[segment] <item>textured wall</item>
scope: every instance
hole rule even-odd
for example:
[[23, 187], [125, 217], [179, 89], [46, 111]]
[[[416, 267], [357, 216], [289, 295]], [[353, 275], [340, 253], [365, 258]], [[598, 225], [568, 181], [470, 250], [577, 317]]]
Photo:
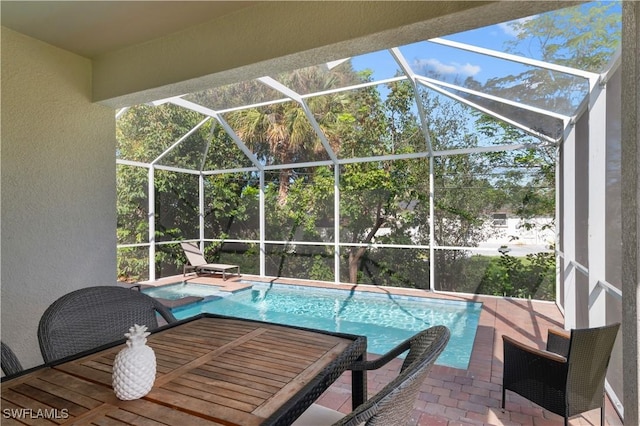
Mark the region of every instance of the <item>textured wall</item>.
[[89, 285], [114, 284], [116, 279], [115, 148], [115, 119], [113, 109], [91, 103], [91, 61], [3, 28], [1, 38], [2, 128], [1, 189], [1, 323], [2, 339], [11, 345], [26, 367], [42, 363], [36, 334], [38, 321], [45, 308], [56, 298], [72, 290]]
[[640, 262], [638, 258], [640, 251], [638, 236], [640, 228], [640, 152], [638, 145], [640, 141], [640, 67], [640, 57], [638, 53], [640, 46], [640, 2], [623, 2], [622, 70], [622, 183], [622, 257], [623, 321], [622, 325], [623, 341], [624, 395], [624, 422], [627, 426], [640, 424], [639, 408], [640, 404], [640, 319], [639, 315], [640, 297]]

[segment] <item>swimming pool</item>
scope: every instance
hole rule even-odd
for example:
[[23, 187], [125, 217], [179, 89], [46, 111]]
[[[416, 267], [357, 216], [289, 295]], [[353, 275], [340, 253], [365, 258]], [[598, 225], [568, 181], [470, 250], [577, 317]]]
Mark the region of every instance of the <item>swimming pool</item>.
[[441, 324], [451, 329], [451, 338], [446, 350], [440, 355], [437, 364], [456, 368], [467, 369], [482, 307], [481, 303], [393, 295], [359, 291], [339, 290], [287, 285], [252, 282], [252, 288], [211, 300], [176, 308], [172, 311], [179, 320], [205, 312], [319, 329], [367, 336], [369, 352], [381, 354], [422, 329]]

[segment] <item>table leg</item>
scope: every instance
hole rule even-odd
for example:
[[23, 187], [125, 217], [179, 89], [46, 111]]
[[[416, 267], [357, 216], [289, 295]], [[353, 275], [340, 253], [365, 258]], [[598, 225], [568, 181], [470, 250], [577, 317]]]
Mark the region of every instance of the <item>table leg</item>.
[[[361, 370], [359, 371], [352, 371], [352, 409], [355, 410], [359, 406], [363, 404], [367, 399], [367, 374], [366, 370]], [[364, 355], [360, 357], [359, 356], [358, 361], [364, 361], [365, 355]]]

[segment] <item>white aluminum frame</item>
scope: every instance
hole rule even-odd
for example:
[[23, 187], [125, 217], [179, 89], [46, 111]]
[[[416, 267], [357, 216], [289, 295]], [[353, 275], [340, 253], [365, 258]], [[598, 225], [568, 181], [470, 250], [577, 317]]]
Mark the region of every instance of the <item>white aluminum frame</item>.
[[[416, 91], [422, 86], [504, 121], [552, 145], [561, 144], [562, 158], [558, 165], [563, 171], [563, 182], [557, 177], [556, 196], [561, 199], [565, 210], [556, 212], [569, 219], [575, 212], [575, 169], [572, 163], [575, 157], [575, 131], [573, 127], [577, 116], [587, 111], [590, 115], [590, 139], [589, 194], [604, 193], [605, 156], [602, 145], [606, 116], [604, 83], [620, 63], [619, 53], [614, 57], [608, 70], [602, 75], [439, 38], [433, 38], [430, 42], [580, 77], [589, 80], [589, 96], [573, 117], [492, 95], [483, 93], [414, 73], [399, 48], [390, 48], [389, 52], [405, 75], [308, 94], [299, 94], [269, 76], [257, 80], [283, 94], [282, 99], [225, 109], [213, 110], [180, 97], [164, 99], [153, 104], [171, 103], [202, 114], [205, 118], [149, 164], [119, 159], [118, 164], [149, 168], [149, 279], [155, 279], [155, 237], [153, 179], [155, 169], [199, 175], [200, 243], [204, 244], [204, 177], [208, 175], [251, 171], [260, 174], [260, 274], [265, 275], [265, 244], [300, 243], [310, 245], [334, 245], [335, 282], [340, 282], [340, 248], [355, 246], [340, 242], [339, 180], [340, 176], [340, 165], [361, 162], [421, 158], [427, 158], [430, 163], [429, 189], [430, 193], [430, 246], [409, 246], [428, 250], [432, 259], [437, 248], [433, 239], [434, 191], [433, 160], [437, 156], [441, 156], [526, 148], [532, 145], [516, 144], [507, 146], [433, 151], [429, 138], [428, 117], [420, 102], [416, 104], [426, 151], [412, 154], [354, 158], [337, 158], [305, 101], [309, 98], [404, 80], [408, 80]], [[334, 230], [335, 238], [334, 243], [285, 241], [266, 241], [265, 236], [264, 173], [268, 170], [322, 165], [334, 167]], [[290, 101], [294, 101], [300, 105], [329, 155], [329, 160], [294, 164], [262, 165], [223, 117], [224, 113]], [[588, 275], [591, 298], [590, 320], [595, 326], [604, 322], [604, 293], [609, 292], [621, 298], [619, 291], [604, 280], [604, 248], [598, 249], [604, 234], [604, 203], [596, 197], [589, 197], [589, 270], [576, 263], [575, 224], [570, 220], [562, 221], [562, 240], [558, 240], [557, 263], [564, 258], [565, 268], [559, 272], [557, 294], [565, 294], [564, 305], [557, 301], [560, 308], [565, 312], [566, 329], [575, 325], [575, 272], [580, 271]], [[217, 120], [253, 165], [229, 170], [204, 170], [204, 160], [199, 171], [158, 164], [157, 163], [191, 134], [211, 119]], [[565, 130], [561, 139], [551, 138], [515, 121], [448, 91], [447, 88], [562, 120]], [[432, 290], [435, 278], [433, 261], [430, 263], [430, 286]], [[374, 245], [366, 246], [390, 248], [395, 245]], [[127, 108], [118, 111], [117, 117], [123, 116]], [[459, 249], [474, 249], [471, 247], [459, 247]], [[125, 247], [140, 245], [119, 245]]]

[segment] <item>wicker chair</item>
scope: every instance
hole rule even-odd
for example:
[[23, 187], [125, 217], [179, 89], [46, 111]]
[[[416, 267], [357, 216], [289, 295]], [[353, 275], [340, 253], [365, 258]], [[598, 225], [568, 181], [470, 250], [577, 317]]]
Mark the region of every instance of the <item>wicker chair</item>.
[[601, 409], [601, 424], [604, 425], [604, 382], [610, 357], [620, 324], [616, 323], [608, 326], [585, 329], [574, 329], [569, 333], [549, 330], [546, 351], [529, 347], [507, 336], [503, 336], [504, 350], [504, 368], [502, 398], [502, 408], [505, 409], [505, 394], [507, 389], [513, 391], [546, 409], [563, 417], [566, 426], [570, 417], [597, 408]]
[[0, 362], [2, 370], [6, 376], [10, 376], [21, 372], [23, 368], [19, 360], [15, 354], [8, 345], [7, 346], [4, 342], [0, 342], [1, 354]]
[[153, 298], [145, 294], [122, 287], [114, 286], [98, 286], [79, 289], [60, 297], [47, 308], [40, 320], [38, 330], [39, 345], [45, 362], [50, 362], [123, 339], [125, 334], [133, 324], [146, 325], [150, 331], [158, 327], [157, 312], [169, 324], [177, 321], [169, 309]]
[[350, 370], [373, 370], [381, 367], [404, 352], [409, 351], [403, 363], [398, 376], [391, 381], [381, 390], [362, 405], [346, 416], [336, 411], [314, 404], [292, 424], [296, 426], [316, 426], [333, 424], [333, 426], [353, 426], [357, 425], [376, 426], [404, 425], [408, 424], [420, 388], [437, 358], [445, 348], [450, 337], [450, 330], [444, 326], [434, 326], [415, 335], [379, 358], [371, 361], [358, 362], [351, 366]]

